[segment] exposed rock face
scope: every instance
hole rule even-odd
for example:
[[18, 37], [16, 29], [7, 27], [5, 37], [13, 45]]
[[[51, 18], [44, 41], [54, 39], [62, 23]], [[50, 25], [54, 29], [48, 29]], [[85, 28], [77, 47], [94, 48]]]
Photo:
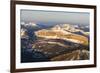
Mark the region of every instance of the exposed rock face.
[[49, 39], [45, 40], [39, 40], [33, 43], [33, 44], [32, 48], [36, 51], [38, 51], [44, 53], [47, 57], [52, 58], [59, 55], [67, 53], [65, 54], [70, 53], [72, 53], [70, 52], [75, 51], [79, 49], [81, 50], [85, 50], [83, 49], [87, 50], [86, 47], [86, 46], [79, 44], [67, 41], [59, 39]]
[[28, 38], [27, 31], [26, 29], [21, 29], [21, 38], [23, 39], [24, 38]]
[[89, 52], [86, 50], [75, 50], [69, 53], [67, 53], [60, 55], [59, 55], [50, 59], [53, 61], [57, 61], [68, 60], [79, 60], [83, 59], [81, 60], [88, 59], [89, 59]]
[[61, 39], [74, 42], [75, 43], [80, 43], [85, 45], [88, 44], [88, 38], [84, 36], [76, 34], [66, 31], [62, 29], [59, 29], [55, 30], [57, 29], [53, 30], [55, 29], [51, 30], [44, 29], [42, 30], [36, 31], [35, 33], [37, 37], [40, 37], [50, 39]]

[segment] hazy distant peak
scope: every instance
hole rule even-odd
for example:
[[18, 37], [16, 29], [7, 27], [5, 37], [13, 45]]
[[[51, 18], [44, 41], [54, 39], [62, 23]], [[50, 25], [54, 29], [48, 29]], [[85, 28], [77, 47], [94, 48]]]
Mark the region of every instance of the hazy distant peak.
[[72, 32], [75, 32], [76, 30], [74, 26], [70, 24], [59, 24], [55, 25], [52, 29], [53, 30], [62, 30], [60, 29]]
[[25, 23], [26, 22], [21, 22], [21, 25], [28, 26], [37, 26], [37, 24], [33, 22]]
[[30, 22], [29, 25], [33, 26], [37, 26], [37, 24], [33, 22]]

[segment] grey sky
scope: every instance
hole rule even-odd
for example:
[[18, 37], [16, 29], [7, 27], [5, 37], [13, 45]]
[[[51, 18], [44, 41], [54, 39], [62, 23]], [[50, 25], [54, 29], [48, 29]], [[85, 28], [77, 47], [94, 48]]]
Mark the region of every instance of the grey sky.
[[52, 24], [50, 25], [55, 24], [60, 24], [64, 23], [75, 24], [82, 24], [86, 25], [89, 24], [89, 20], [90, 14], [85, 12], [80, 12], [82, 13], [78, 12], [77, 13], [75, 12], [64, 12], [58, 11], [60, 12], [48, 11], [42, 11], [38, 10], [40, 11], [30, 10], [21, 10], [21, 21], [30, 22], [41, 23], [48, 24]]

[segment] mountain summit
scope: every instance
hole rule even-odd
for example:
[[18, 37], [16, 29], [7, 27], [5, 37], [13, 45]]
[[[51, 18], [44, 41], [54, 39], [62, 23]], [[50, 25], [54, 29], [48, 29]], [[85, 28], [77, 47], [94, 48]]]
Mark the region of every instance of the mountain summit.
[[56, 25], [50, 29], [44, 29], [36, 31], [35, 34], [37, 37], [40, 37], [48, 39], [61, 39], [69, 41], [76, 43], [84, 44], [84, 45], [88, 44], [88, 38], [84, 36], [77, 34], [71, 33], [73, 32], [75, 32], [81, 29], [76, 29], [72, 26], [71, 26], [68, 24], [62, 24], [62, 26], [60, 25]]
[[79, 31], [79, 29], [77, 29], [73, 26], [75, 25], [67, 24], [59, 24], [55, 26], [51, 29], [54, 30], [61, 30], [62, 29], [66, 31], [73, 32]]

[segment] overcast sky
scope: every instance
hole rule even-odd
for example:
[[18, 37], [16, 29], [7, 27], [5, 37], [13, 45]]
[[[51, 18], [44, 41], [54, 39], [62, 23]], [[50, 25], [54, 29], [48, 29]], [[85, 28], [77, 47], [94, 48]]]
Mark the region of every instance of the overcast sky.
[[64, 12], [58, 11], [60, 12], [48, 11], [43, 11], [29, 10], [21, 10], [21, 17], [20, 15], [21, 21], [28, 22], [42, 23], [47, 24], [52, 24], [50, 25], [55, 24], [61, 24], [65, 23], [74, 24], [83, 24], [81, 25], [85, 24], [83, 25], [89, 25], [89, 20], [90, 14], [85, 12], [80, 12], [82, 13], [78, 12]]

